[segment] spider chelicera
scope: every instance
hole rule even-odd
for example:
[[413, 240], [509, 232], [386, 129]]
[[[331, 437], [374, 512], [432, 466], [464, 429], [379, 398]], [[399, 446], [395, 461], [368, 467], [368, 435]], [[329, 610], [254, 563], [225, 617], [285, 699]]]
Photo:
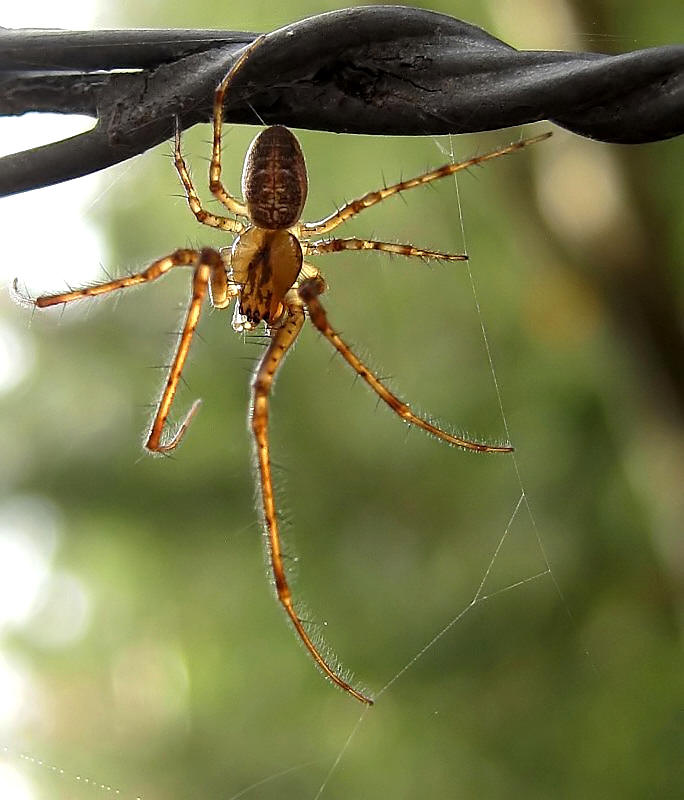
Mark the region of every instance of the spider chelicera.
[[268, 554], [278, 598], [301, 640], [321, 671], [333, 682], [361, 702], [370, 705], [373, 700], [350, 685], [320, 651], [307, 632], [304, 621], [297, 612], [286, 575], [273, 486], [268, 429], [270, 392], [280, 365], [299, 334], [307, 317], [367, 385], [406, 423], [422, 429], [451, 444], [478, 452], [510, 452], [513, 448], [470, 441], [448, 433], [411, 411], [355, 354], [332, 327], [319, 297], [327, 288], [318, 268], [305, 261], [304, 257], [350, 250], [377, 250], [410, 257], [464, 262], [468, 256], [429, 251], [408, 245], [353, 238], [311, 239], [328, 233], [356, 215], [391, 196], [519, 150], [550, 135], [536, 136], [426, 173], [367, 194], [317, 222], [300, 222], [309, 184], [301, 147], [293, 133], [283, 126], [269, 126], [255, 137], [245, 157], [242, 179], [243, 202], [233, 197], [221, 182], [221, 136], [224, 99], [241, 66], [266, 37], [259, 37], [245, 49], [216, 89], [213, 108], [213, 146], [209, 172], [209, 189], [233, 216], [218, 216], [204, 209], [190, 177], [181, 149], [180, 125], [176, 126], [174, 159], [191, 211], [200, 223], [235, 234], [231, 249], [179, 249], [151, 264], [146, 270], [122, 278], [34, 300], [38, 309], [104, 294], [155, 280], [177, 266], [193, 268], [191, 300], [174, 357], [144, 446], [151, 452], [167, 454], [178, 445], [201, 401], [195, 401], [174, 436], [164, 437], [165, 428], [206, 294], [214, 308], [226, 309], [235, 298], [232, 326], [236, 332], [249, 331], [263, 324], [270, 341], [253, 375], [250, 419], [260, 480], [263, 517], [268, 545]]

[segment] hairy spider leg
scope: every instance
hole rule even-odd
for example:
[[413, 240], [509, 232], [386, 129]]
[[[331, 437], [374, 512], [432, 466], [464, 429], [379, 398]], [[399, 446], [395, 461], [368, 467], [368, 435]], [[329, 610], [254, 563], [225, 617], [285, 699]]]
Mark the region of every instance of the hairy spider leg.
[[35, 301], [36, 308], [44, 308], [84, 298], [97, 296], [121, 289], [146, 283], [157, 279], [173, 268], [179, 266], [194, 266], [200, 256], [200, 251], [189, 249], [178, 249], [169, 255], [155, 261], [143, 271], [117, 279], [57, 294], [40, 296]]
[[309, 636], [295, 608], [285, 572], [273, 484], [268, 431], [270, 393], [278, 370], [286, 354], [299, 335], [305, 320], [304, 308], [296, 290], [289, 290], [285, 299], [287, 317], [280, 326], [270, 331], [271, 341], [255, 373], [252, 384], [251, 428], [254, 436], [258, 463], [264, 517], [268, 539], [269, 556], [278, 598], [305, 647], [324, 674], [334, 683], [360, 701], [368, 705], [373, 703], [372, 699], [359, 692], [343, 679], [328, 663]]
[[189, 207], [198, 221], [204, 225], [239, 234], [245, 230], [245, 225], [241, 222], [228, 217], [215, 215], [203, 208], [194, 186], [181, 150], [181, 135], [180, 120], [176, 116], [174, 148], [174, 163], [184, 187]]
[[451, 261], [468, 261], [468, 256], [464, 254], [451, 254], [417, 248], [408, 244], [391, 243], [355, 238], [345, 238], [341, 239], [322, 240], [311, 242], [301, 242], [305, 255], [317, 255], [345, 251], [374, 250], [386, 252], [391, 254], [428, 259]]
[[299, 236], [308, 236], [325, 234], [364, 210], [373, 206], [393, 195], [431, 182], [470, 168], [483, 163], [520, 150], [532, 144], [545, 140], [550, 136], [551, 131], [538, 136], [521, 140], [480, 155], [455, 163], [447, 164], [439, 168], [415, 177], [367, 194], [346, 204], [340, 209], [331, 215], [318, 221], [300, 224], [294, 231]]
[[451, 434], [445, 431], [413, 413], [408, 405], [393, 394], [380, 380], [353, 352], [330, 325], [325, 311], [318, 298], [325, 287], [321, 278], [314, 278], [304, 281], [298, 289], [299, 295], [308, 311], [312, 323], [335, 348], [355, 371], [371, 388], [402, 420], [427, 432], [442, 440], [465, 449], [483, 452], [512, 452], [514, 448], [507, 446], [492, 445], [468, 440]]
[[197, 326], [202, 301], [206, 293], [208, 284], [211, 283], [212, 301], [218, 307], [225, 307], [236, 293], [236, 289], [229, 285], [224, 264], [219, 253], [210, 247], [199, 250], [181, 249], [152, 263], [147, 269], [129, 276], [59, 294], [38, 297], [35, 301], [36, 308], [44, 308], [88, 297], [94, 297], [156, 280], [176, 266], [195, 266], [192, 296], [187, 316], [177, 349], [151, 428], [146, 444], [147, 449], [157, 452], [165, 453], [176, 447], [200, 405], [200, 401], [195, 401], [186, 415], [178, 431], [169, 443], [161, 444], [161, 434], [175, 394], [193, 335]]
[[238, 72], [252, 53], [264, 40], [266, 36], [262, 35], [245, 48], [220, 83], [215, 92], [213, 108], [213, 141], [212, 156], [209, 171], [209, 188], [213, 195], [226, 207], [234, 213], [243, 216], [248, 216], [247, 206], [229, 193], [225, 188], [221, 180], [221, 159], [222, 137], [223, 106], [226, 93]]
[[211, 298], [216, 297], [218, 307], [225, 307], [237, 292], [228, 283], [225, 266], [219, 253], [212, 248], [205, 248], [200, 253], [193, 277], [191, 298], [185, 321], [161, 397], [145, 445], [148, 450], [165, 454], [177, 447], [188, 428], [201, 403], [199, 399], [194, 401], [175, 434], [168, 442], [162, 443], [161, 439], [187, 358], [193, 337], [198, 325], [203, 301], [211, 282]]

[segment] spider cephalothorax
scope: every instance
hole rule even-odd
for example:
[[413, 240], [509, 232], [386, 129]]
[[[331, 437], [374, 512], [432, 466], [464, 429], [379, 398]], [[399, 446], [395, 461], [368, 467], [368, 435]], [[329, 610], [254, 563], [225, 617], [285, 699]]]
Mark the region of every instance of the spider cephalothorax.
[[270, 230], [255, 226], [238, 236], [232, 247], [230, 279], [238, 287], [238, 301], [234, 327], [239, 330], [253, 328], [262, 321], [267, 324], [277, 324], [285, 310], [284, 297], [294, 284], [300, 272], [303, 261], [302, 249], [298, 239], [286, 229]]
[[372, 699], [351, 686], [321, 653], [307, 632], [306, 623], [297, 612], [286, 576], [273, 486], [268, 427], [270, 394], [278, 369], [308, 318], [372, 390], [406, 423], [422, 429], [451, 444], [479, 452], [511, 452], [512, 447], [475, 442], [453, 435], [414, 413], [355, 354], [332, 327], [320, 299], [326, 285], [317, 267], [304, 260], [306, 256], [346, 251], [373, 249], [406, 256], [451, 261], [466, 261], [467, 256], [435, 252], [408, 245], [355, 238], [311, 239], [328, 233], [357, 214], [391, 196], [516, 151], [551, 134], [521, 140], [497, 150], [454, 163], [367, 194], [351, 202], [324, 219], [310, 223], [300, 221], [308, 186], [305, 163], [297, 138], [283, 126], [270, 126], [255, 138], [246, 156], [242, 181], [244, 203], [227, 192], [221, 181], [221, 138], [224, 97], [243, 64], [265, 38], [260, 36], [241, 54], [216, 90], [214, 102], [213, 145], [209, 176], [209, 189], [233, 216], [220, 216], [207, 211], [201, 204], [182, 155], [179, 126], [175, 138], [175, 165], [183, 184], [190, 209], [200, 223], [235, 234], [234, 245], [219, 252], [212, 248], [180, 249], [154, 262], [144, 271], [122, 278], [60, 294], [38, 297], [34, 304], [40, 308], [107, 293], [154, 280], [181, 265], [193, 268], [192, 294], [184, 326], [146, 441], [147, 450], [166, 454], [178, 445], [200, 403], [196, 400], [174, 435], [163, 440], [169, 413], [207, 293], [214, 308], [225, 309], [236, 298], [232, 327], [238, 331], [253, 329], [263, 322], [270, 341], [253, 377], [250, 416], [260, 480], [263, 519], [268, 543], [268, 555], [279, 600], [312, 658], [330, 680], [360, 701], [371, 705]]

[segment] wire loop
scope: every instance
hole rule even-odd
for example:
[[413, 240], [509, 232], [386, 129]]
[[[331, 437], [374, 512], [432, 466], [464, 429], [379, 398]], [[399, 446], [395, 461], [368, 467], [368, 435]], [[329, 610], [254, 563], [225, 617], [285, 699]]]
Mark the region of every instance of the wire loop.
[[[614, 143], [638, 143], [666, 139], [684, 132], [684, 46], [664, 46], [615, 55], [545, 51], [518, 51], [482, 29], [449, 16], [420, 9], [395, 6], [364, 6], [317, 15], [269, 33], [256, 58], [250, 60], [224, 109], [226, 122], [256, 123], [255, 110], [266, 123], [339, 132], [391, 135], [433, 135], [491, 130], [546, 119], [583, 136]], [[0, 197], [89, 174], [143, 152], [172, 136], [176, 116], [184, 128], [211, 119], [213, 92], [240, 52], [257, 34], [225, 31], [153, 30], [73, 32], [0, 29], [0, 115], [11, 115], [34, 111], [88, 114], [98, 118], [95, 127], [83, 135], [0, 158]]]

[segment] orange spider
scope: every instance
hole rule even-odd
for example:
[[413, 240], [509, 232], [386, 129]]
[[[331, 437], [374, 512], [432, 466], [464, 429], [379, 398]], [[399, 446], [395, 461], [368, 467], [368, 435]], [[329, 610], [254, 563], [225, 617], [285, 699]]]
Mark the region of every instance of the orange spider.
[[296, 609], [285, 571], [273, 485], [268, 433], [269, 395], [280, 365], [308, 318], [363, 380], [404, 422], [422, 429], [451, 444], [478, 452], [510, 452], [513, 448], [474, 442], [452, 435], [413, 413], [351, 350], [331, 326], [319, 298], [326, 286], [318, 268], [303, 260], [305, 256], [344, 251], [373, 249], [406, 256], [463, 262], [468, 256], [428, 251], [405, 244], [394, 244], [355, 238], [310, 240], [328, 233], [357, 214], [395, 194], [453, 174], [520, 149], [550, 136], [546, 134], [515, 143], [461, 162], [448, 164], [419, 176], [367, 194], [318, 222], [300, 222], [308, 187], [307, 172], [301, 148], [294, 134], [282, 126], [269, 126], [255, 137], [245, 157], [242, 179], [243, 202], [230, 195], [221, 182], [221, 136], [224, 96], [241, 67], [265, 37], [261, 36], [245, 49], [215, 91], [213, 111], [213, 147], [209, 173], [209, 190], [234, 216], [218, 216], [204, 209], [191, 180], [181, 150], [180, 126], [175, 127], [175, 165], [183, 184], [190, 209], [200, 223], [235, 234], [231, 250], [178, 249], [137, 274], [72, 291], [36, 298], [35, 305], [41, 308], [103, 294], [155, 280], [174, 267], [185, 266], [193, 268], [191, 300], [179, 342], [145, 445], [150, 452], [167, 453], [178, 445], [201, 401], [195, 401], [175, 434], [163, 442], [164, 430], [206, 295], [215, 309], [226, 309], [235, 298], [232, 326], [237, 331], [250, 330], [263, 323], [270, 342], [253, 375], [250, 419], [259, 471], [264, 523], [268, 541], [268, 553], [278, 598], [302, 641], [323, 674], [362, 703], [371, 705], [373, 700], [350, 685], [326, 659], [310, 637]]

